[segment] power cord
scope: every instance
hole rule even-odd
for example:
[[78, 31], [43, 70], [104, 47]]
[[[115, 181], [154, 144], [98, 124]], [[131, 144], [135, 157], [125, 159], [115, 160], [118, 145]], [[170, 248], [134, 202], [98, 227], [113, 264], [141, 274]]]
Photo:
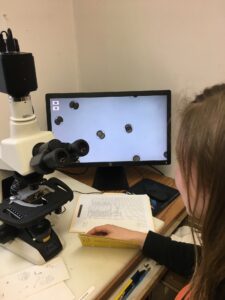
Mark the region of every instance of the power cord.
[[146, 166], [154, 170], [160, 174], [160, 175], [164, 176], [166, 175], [157, 168], [151, 165], [148, 165]]
[[[1, 31], [0, 36], [0, 51], [1, 53], [10, 52], [18, 52], [20, 51], [19, 47], [18, 40], [13, 37], [11, 29], [6, 30], [8, 31]], [[4, 37], [4, 33], [6, 37], [5, 39]]]

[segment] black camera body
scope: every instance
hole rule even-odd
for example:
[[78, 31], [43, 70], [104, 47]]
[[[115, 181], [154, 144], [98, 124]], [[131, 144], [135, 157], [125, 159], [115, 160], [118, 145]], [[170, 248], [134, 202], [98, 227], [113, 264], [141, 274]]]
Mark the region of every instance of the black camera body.
[[13, 52], [9, 52], [0, 54], [0, 92], [8, 94], [14, 98], [15, 102], [17, 98], [26, 97], [31, 91], [35, 91], [37, 88], [37, 82], [34, 61], [33, 55], [31, 53]]

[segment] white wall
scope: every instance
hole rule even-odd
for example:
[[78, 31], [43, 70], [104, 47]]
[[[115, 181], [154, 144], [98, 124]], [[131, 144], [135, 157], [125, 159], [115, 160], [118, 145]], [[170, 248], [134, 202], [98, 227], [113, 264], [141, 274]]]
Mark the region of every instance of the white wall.
[[[80, 87], [81, 91], [137, 90], [160, 89], [171, 89], [173, 94], [173, 118], [172, 122], [173, 138], [173, 145], [175, 140], [177, 125], [177, 112], [185, 96], [192, 96], [206, 86], [225, 81], [225, 61], [224, 57], [225, 49], [225, 0], [219, 0], [123, 0], [74, 0], [75, 16], [75, 25], [77, 33], [77, 39]], [[174, 172], [174, 162], [175, 156], [173, 150], [173, 164], [169, 167], [164, 168], [166, 173], [173, 176]]]
[[[0, 30], [10, 26], [18, 39], [22, 50], [33, 53], [35, 60], [39, 89], [32, 93], [33, 104], [42, 129], [46, 128], [44, 95], [48, 92], [89, 91], [166, 89], [171, 89], [173, 94], [173, 114], [172, 125], [174, 145], [178, 120], [177, 114], [184, 97], [192, 95], [200, 91], [203, 87], [224, 81], [225, 73], [225, 0], [220, 0], [83, 0], [0, 0]], [[7, 99], [7, 95], [0, 94], [0, 139], [8, 136], [8, 119], [9, 115]], [[165, 167], [165, 173], [174, 176], [174, 150], [172, 167]]]
[[[21, 51], [33, 53], [35, 61], [38, 84], [38, 90], [31, 93], [32, 100], [34, 107], [41, 129], [46, 129], [45, 100], [45, 93], [50, 92], [60, 92], [75, 91], [78, 85], [78, 81], [76, 69], [77, 59], [75, 40], [73, 10], [72, 0], [22, 0], [18, 1], [14, 0], [0, 0], [0, 30], [10, 27], [15, 37], [19, 40]], [[9, 133], [8, 125], [9, 112], [7, 95], [0, 93], [0, 139], [7, 137]]]

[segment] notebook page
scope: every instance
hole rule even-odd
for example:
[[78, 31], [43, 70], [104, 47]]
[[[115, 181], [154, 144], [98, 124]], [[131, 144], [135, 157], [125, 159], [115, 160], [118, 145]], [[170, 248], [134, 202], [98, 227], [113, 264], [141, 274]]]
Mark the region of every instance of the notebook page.
[[93, 195], [82, 195], [80, 196], [74, 213], [70, 230], [72, 232], [86, 232], [92, 228], [99, 225], [110, 224], [120, 226], [128, 229], [140, 231], [144, 232], [148, 232], [150, 229], [154, 231], [153, 218], [151, 212], [150, 201], [147, 195], [128, 195], [119, 193], [117, 194], [109, 194]]

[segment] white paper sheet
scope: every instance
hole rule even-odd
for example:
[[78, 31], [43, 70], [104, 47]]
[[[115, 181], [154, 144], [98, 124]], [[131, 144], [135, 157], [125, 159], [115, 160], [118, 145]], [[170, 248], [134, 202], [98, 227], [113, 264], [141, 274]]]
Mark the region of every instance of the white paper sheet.
[[52, 300], [50, 299], [59, 300], [73, 300], [75, 299], [74, 296], [70, 290], [64, 282], [62, 282], [43, 290], [25, 299], [30, 300]]
[[69, 275], [66, 266], [61, 258], [56, 258], [41, 266], [32, 266], [22, 271], [0, 278], [0, 300], [13, 300], [11, 299], [21, 300], [38, 292], [69, 278]]
[[132, 230], [136, 230], [144, 232], [148, 232], [150, 229], [154, 231], [153, 217], [151, 212], [150, 201], [147, 195], [128, 195], [120, 193], [115, 194], [107, 193], [108, 194], [94, 195], [81, 195], [78, 200], [78, 202], [73, 218], [70, 230], [72, 232], [86, 232], [95, 226], [106, 224], [111, 224], [127, 228]]

